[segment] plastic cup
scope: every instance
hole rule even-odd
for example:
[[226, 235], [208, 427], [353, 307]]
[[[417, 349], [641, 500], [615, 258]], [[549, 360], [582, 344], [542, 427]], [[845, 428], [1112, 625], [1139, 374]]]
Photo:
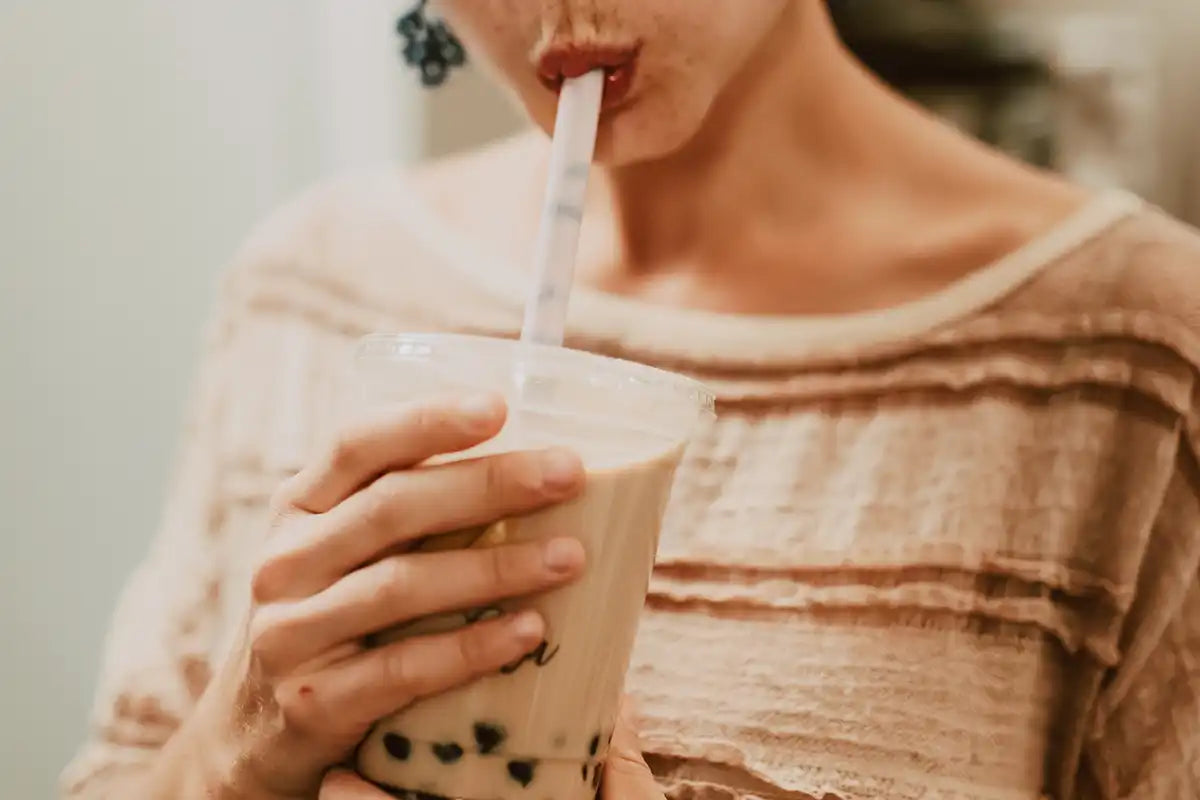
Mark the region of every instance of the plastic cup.
[[442, 631], [517, 609], [536, 608], [547, 621], [547, 639], [527, 656], [470, 685], [419, 702], [378, 723], [358, 750], [357, 767], [363, 776], [399, 796], [454, 798], [462, 800], [592, 800], [599, 784], [655, 556], [661, 522], [681, 453], [690, 435], [713, 415], [713, 396], [704, 386], [690, 379], [658, 369], [577, 351], [471, 336], [431, 334], [369, 337], [361, 343], [355, 361], [364, 403], [385, 404], [450, 393], [501, 392], [509, 399], [509, 419], [499, 437], [458, 457], [555, 446], [569, 446], [581, 456], [588, 474], [583, 495], [562, 505], [481, 528], [439, 535], [417, 544], [424, 549], [478, 547], [572, 535], [582, 542], [589, 558], [583, 578], [566, 588], [489, 607], [420, 619], [377, 637], [379, 642]]

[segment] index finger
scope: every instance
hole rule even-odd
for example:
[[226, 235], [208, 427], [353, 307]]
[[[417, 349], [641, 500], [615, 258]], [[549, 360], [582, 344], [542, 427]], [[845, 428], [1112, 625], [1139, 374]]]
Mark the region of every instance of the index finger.
[[443, 398], [412, 403], [378, 412], [342, 432], [318, 459], [283, 484], [278, 495], [279, 501], [303, 512], [318, 514], [327, 512], [364, 486], [386, 473], [411, 467], [434, 456], [466, 450], [494, 437], [503, 426], [507, 411], [503, 398], [494, 393], [457, 399]]

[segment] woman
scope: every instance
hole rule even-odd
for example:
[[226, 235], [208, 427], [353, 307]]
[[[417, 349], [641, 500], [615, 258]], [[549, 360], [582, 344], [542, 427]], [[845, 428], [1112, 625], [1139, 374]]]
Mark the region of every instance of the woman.
[[[482, 57], [546, 131], [562, 76], [603, 65], [610, 75], [597, 157], [603, 168], [589, 206], [569, 343], [692, 373], [718, 390], [721, 414], [681, 465], [628, 687], [639, 702], [642, 745], [623, 727], [603, 788], [605, 798], [1171, 798], [1195, 797], [1200, 786], [1200, 468], [1200, 242], [1193, 232], [1123, 195], [1094, 195], [1008, 160], [943, 126], [882, 87], [841, 47], [824, 5], [814, 0], [449, 0], [443, 11], [472, 54]], [[558, 502], [580, 490], [580, 465], [569, 452], [520, 454], [439, 471], [412, 465], [494, 434], [505, 412], [494, 398], [434, 400], [331, 431], [349, 341], [373, 329], [431, 329], [514, 334], [544, 176], [546, 138], [530, 134], [402, 177], [389, 171], [346, 179], [311, 193], [265, 225], [233, 265], [207, 359], [197, 415], [160, 541], [129, 587], [113, 628], [93, 737], [64, 778], [68, 797], [382, 799], [381, 792], [338, 770], [373, 719], [507, 662], [541, 636], [540, 618], [497, 619], [446, 637], [363, 651], [361, 635], [427, 609], [543, 590], [573, 579], [586, 566], [574, 539], [501, 552], [502, 570], [471, 552], [420, 562], [394, 552], [404, 538]]]

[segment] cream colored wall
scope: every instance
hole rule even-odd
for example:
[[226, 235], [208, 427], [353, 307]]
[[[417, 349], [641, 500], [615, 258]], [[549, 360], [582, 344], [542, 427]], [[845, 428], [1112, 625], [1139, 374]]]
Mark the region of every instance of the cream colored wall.
[[1162, 18], [1164, 42], [1163, 57], [1163, 81], [1162, 146], [1167, 159], [1162, 174], [1161, 198], [1165, 204], [1196, 224], [1200, 224], [1200, 4], [1193, 0], [1155, 0]]
[[202, 322], [209, 314], [215, 276], [255, 221], [302, 186], [334, 170], [360, 163], [408, 159], [421, 147], [421, 108], [413, 81], [397, 62], [393, 15], [406, 0], [105, 0], [99, 2], [0, 0], [0, 537], [0, 710], [0, 799], [35, 800], [53, 797], [54, 778], [82, 737], [105, 625], [119, 587], [145, 550], [162, 505], [162, 492], [173, 461]]
[[[1054, 4], [1040, 0], [980, 0], [985, 3], [1011, 10], [1024, 8], [1049, 18], [1093, 10], [1113, 11], [1132, 16], [1141, 15], [1148, 25], [1153, 39], [1149, 46], [1154, 51], [1145, 54], [1158, 66], [1156, 108], [1152, 121], [1155, 130], [1151, 156], [1154, 161], [1154, 187], [1147, 192], [1151, 199], [1192, 222], [1200, 224], [1200, 87], [1200, 9], [1200, 4], [1193, 0], [1146, 0], [1137, 4], [1126, 0], [1055, 0]], [[1136, 57], [1144, 54], [1135, 52], [1127, 54]]]

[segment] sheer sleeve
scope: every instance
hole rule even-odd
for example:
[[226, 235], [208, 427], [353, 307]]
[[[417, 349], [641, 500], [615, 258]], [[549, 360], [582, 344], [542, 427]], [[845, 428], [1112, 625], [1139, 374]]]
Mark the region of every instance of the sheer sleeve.
[[221, 556], [216, 534], [219, 523], [217, 488], [219, 463], [216, 432], [221, 418], [234, 315], [229, 280], [221, 300], [221, 310], [209, 331], [179, 463], [175, 471], [161, 527], [146, 557], [126, 584], [110, 626], [87, 740], [60, 779], [61, 797], [94, 799], [121, 797], [121, 784], [146, 767], [188, 714], [209, 680], [210, 656], [218, 635]]
[[1193, 454], [1188, 453], [1188, 462], [1172, 483], [1145, 565], [1133, 618], [1138, 625], [1126, 644], [1124, 661], [1108, 676], [1099, 698], [1090, 739], [1085, 745], [1085, 760], [1080, 795], [1088, 800], [1180, 800], [1200, 797], [1200, 568], [1200, 473]]
[[[264, 532], [268, 497], [278, 483], [302, 465], [322, 423], [332, 421], [348, 347], [365, 329], [400, 325], [429, 328], [427, 308], [442, 307], [397, 270], [424, 263], [402, 222], [406, 201], [396, 199], [391, 173], [353, 174], [316, 185], [273, 213], [248, 239], [224, 275], [213, 325], [208, 332], [183, 447], [161, 525], [149, 552], [127, 584], [109, 628], [89, 736], [61, 778], [61, 795], [71, 800], [126, 799], [129, 778], [145, 770], [191, 712], [209, 682], [212, 665], [219, 663], [249, 599], [248, 556]], [[368, 278], [391, 292], [386, 301], [357, 287]], [[408, 258], [379, 258], [378, 253], [402, 253]]]

